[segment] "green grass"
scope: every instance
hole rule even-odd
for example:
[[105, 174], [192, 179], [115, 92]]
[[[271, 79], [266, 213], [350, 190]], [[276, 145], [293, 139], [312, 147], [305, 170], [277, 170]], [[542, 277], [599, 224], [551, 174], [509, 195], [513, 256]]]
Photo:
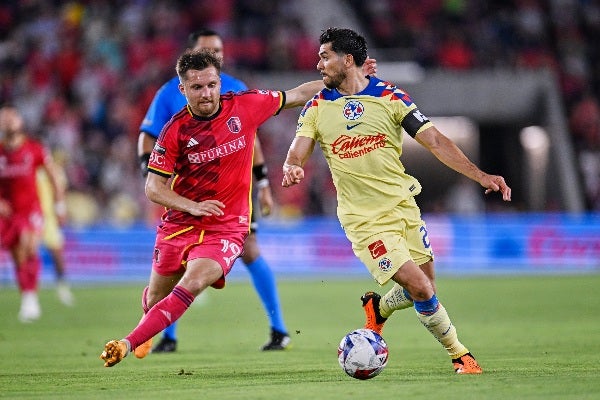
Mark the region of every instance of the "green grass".
[[421, 325], [411, 310], [400, 311], [388, 322], [384, 335], [390, 348], [390, 360], [381, 375], [369, 381], [354, 380], [344, 375], [337, 363], [336, 349], [341, 336], [364, 323], [359, 297], [365, 290], [378, 289], [370, 280], [281, 281], [279, 286], [287, 324], [293, 340], [293, 349], [284, 352], [262, 353], [257, 349], [267, 339], [268, 327], [259, 302], [251, 287], [246, 282], [232, 282], [222, 291], [211, 290], [181, 318], [179, 350], [174, 354], [152, 354], [142, 361], [130, 356], [113, 368], [104, 368], [98, 357], [106, 340], [123, 337], [134, 327], [140, 316], [139, 298], [142, 285], [76, 287], [77, 306], [71, 309], [60, 306], [52, 289], [41, 290], [43, 317], [38, 323], [24, 325], [17, 321], [18, 292], [11, 288], [0, 289], [0, 398], [87, 399], [321, 399], [548, 399], [600, 399], [600, 298], [597, 294], [600, 275], [587, 276], [460, 278], [443, 277], [438, 280], [439, 295], [458, 330], [460, 339], [475, 353], [485, 372], [480, 376], [456, 376], [444, 351]]

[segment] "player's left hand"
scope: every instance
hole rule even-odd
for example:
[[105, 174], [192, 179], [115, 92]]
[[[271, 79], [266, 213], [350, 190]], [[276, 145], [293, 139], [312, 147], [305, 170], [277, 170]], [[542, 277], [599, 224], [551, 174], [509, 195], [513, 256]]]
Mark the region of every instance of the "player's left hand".
[[299, 184], [304, 177], [304, 170], [301, 166], [297, 165], [284, 164], [283, 169], [283, 174], [282, 187], [289, 187], [294, 185]]
[[54, 209], [60, 226], [64, 226], [66, 224], [67, 218], [67, 210], [66, 203], [64, 200], [60, 200], [55, 203]]
[[492, 192], [500, 191], [502, 195], [504, 201], [511, 201], [511, 188], [506, 184], [505, 180], [502, 176], [494, 175], [486, 175], [482, 181], [481, 185], [486, 188], [485, 193], [486, 195]]

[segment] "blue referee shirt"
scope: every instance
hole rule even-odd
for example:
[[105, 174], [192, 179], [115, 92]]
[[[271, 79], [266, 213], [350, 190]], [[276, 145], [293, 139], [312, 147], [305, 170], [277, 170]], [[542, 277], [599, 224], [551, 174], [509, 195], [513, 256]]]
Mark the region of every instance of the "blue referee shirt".
[[[145, 132], [157, 139], [163, 127], [171, 118], [175, 114], [183, 108], [187, 103], [185, 96], [180, 91], [178, 87], [180, 78], [176, 76], [167, 82], [159, 89], [154, 97], [148, 110], [140, 126], [140, 131]], [[221, 72], [221, 94], [231, 91], [235, 92], [247, 90], [247, 86], [241, 81], [227, 74]]]

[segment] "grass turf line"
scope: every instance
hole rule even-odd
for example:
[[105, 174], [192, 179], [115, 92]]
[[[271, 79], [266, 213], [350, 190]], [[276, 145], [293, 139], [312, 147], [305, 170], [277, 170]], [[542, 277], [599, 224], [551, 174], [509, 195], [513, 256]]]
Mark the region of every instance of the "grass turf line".
[[19, 303], [18, 291], [11, 287], [0, 289], [0, 343], [3, 359], [0, 375], [0, 398], [89, 399], [127, 398], [160, 399], [168, 398], [239, 399], [304, 399], [397, 398], [400, 393], [413, 399], [595, 399], [600, 397], [600, 297], [595, 293], [600, 284], [600, 275], [572, 276], [438, 278], [438, 293], [458, 330], [461, 339], [477, 357], [484, 369], [482, 376], [456, 376], [444, 351], [419, 323], [412, 310], [404, 310], [390, 318], [383, 333], [391, 351], [388, 366], [378, 377], [368, 381], [353, 380], [345, 375], [337, 364], [336, 349], [342, 335], [364, 324], [359, 297], [366, 290], [384, 291], [367, 278], [354, 280], [279, 281], [279, 289], [285, 318], [294, 346], [290, 351], [266, 353], [257, 350], [268, 337], [268, 324], [260, 303], [249, 282], [232, 282], [222, 291], [211, 290], [197, 301], [181, 320], [179, 327], [179, 348], [176, 354], [152, 354], [142, 360], [130, 356], [114, 368], [104, 368], [98, 357], [106, 341], [126, 335], [141, 315], [139, 298], [143, 284], [106, 286], [75, 287], [76, 308], [62, 307], [51, 288], [41, 291], [42, 319], [34, 324], [21, 324], [16, 319]]

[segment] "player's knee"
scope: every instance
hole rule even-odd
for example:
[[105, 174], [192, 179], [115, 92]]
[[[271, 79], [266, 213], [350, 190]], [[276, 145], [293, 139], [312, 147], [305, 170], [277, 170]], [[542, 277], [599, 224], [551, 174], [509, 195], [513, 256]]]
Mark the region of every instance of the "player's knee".
[[144, 295], [146, 296], [145, 301], [146, 299], [146, 302], [143, 306], [145, 312], [147, 307], [148, 311], [150, 309], [157, 303], [165, 297], [164, 295], [158, 292], [149, 291]]
[[244, 250], [241, 256], [243, 262], [247, 265], [255, 261], [260, 255], [260, 251], [256, 240], [254, 235], [250, 235], [244, 244]]
[[434, 291], [430, 288], [432, 287], [427, 288], [423, 288], [413, 289], [412, 291], [408, 291], [411, 297], [414, 301], [424, 301], [428, 300], [432, 298], [434, 294]]
[[424, 276], [423, 278], [415, 279], [408, 283], [405, 287], [409, 293], [412, 299], [416, 301], [425, 301], [431, 299], [435, 292], [434, 287], [431, 282], [428, 278]]

